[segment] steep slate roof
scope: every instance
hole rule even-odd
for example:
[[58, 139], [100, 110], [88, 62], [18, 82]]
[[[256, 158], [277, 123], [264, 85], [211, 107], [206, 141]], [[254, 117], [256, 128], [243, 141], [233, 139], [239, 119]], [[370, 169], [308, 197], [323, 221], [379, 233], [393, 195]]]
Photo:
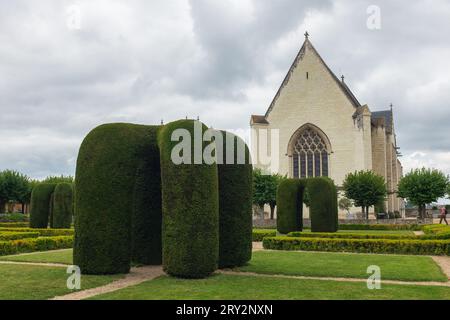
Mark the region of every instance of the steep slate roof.
[[372, 112], [372, 116], [371, 118], [373, 123], [375, 124], [378, 119], [384, 119], [385, 123], [386, 129], [388, 132], [391, 131], [391, 130], [393, 126], [393, 119], [392, 110], [385, 110], [383, 111], [378, 111]]
[[[338, 85], [339, 87], [356, 109], [361, 106], [361, 105], [357, 99], [345, 83], [345, 82], [338, 79], [338, 78], [331, 70], [322, 58], [309, 40], [310, 39], [306, 38], [300, 50], [291, 66], [280, 87], [277, 92], [264, 116], [257, 116], [252, 116], [252, 122], [257, 123], [268, 123], [266, 119], [273, 108], [277, 100], [280, 95], [281, 91], [288, 83], [293, 72], [299, 63], [303, 58], [307, 47], [315, 54]], [[264, 117], [264, 121], [260, 118]]]

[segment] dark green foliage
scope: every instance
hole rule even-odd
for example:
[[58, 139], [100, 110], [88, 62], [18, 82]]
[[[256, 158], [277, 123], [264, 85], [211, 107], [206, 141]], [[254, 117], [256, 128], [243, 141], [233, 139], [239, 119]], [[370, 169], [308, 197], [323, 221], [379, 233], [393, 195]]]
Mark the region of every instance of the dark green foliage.
[[406, 199], [410, 202], [418, 206], [419, 210], [419, 214], [421, 218], [425, 218], [426, 208], [426, 204], [434, 202], [438, 200], [438, 198], [444, 197], [448, 190], [450, 185], [448, 176], [439, 170], [422, 168], [413, 170], [404, 176], [400, 181], [398, 185], [398, 196]]
[[66, 183], [60, 183], [55, 186], [53, 197], [53, 205], [52, 210], [53, 220], [52, 218], [53, 224], [52, 228], [60, 229], [61, 228], [70, 228], [71, 225], [73, 212], [72, 213], [73, 205], [72, 207], [73, 199], [72, 184]]
[[[99, 126], [89, 133], [81, 145], [77, 162], [75, 185], [75, 227], [74, 264], [78, 265], [84, 274], [104, 274], [125, 273], [129, 271], [132, 248], [131, 225], [132, 212], [133, 208], [143, 208], [139, 205], [135, 207], [133, 203], [137, 169], [155, 148], [159, 126], [149, 126], [117, 123]], [[142, 214], [135, 211], [134, 216]], [[142, 239], [140, 234], [137, 239]], [[161, 227], [154, 225], [156, 229]]]
[[42, 183], [33, 188], [31, 197], [30, 218], [30, 228], [47, 228], [49, 223], [50, 212], [51, 206], [51, 199], [53, 192], [55, 188], [55, 184], [47, 183]]
[[[217, 164], [209, 165], [201, 161], [200, 164], [194, 164], [194, 127], [195, 121], [189, 120], [181, 120], [164, 125], [159, 136], [159, 142], [161, 159], [162, 200], [163, 220], [163, 266], [165, 271], [171, 275], [190, 278], [202, 278], [216, 271], [219, 251], [219, 236], [218, 179]], [[187, 163], [175, 164], [171, 158], [173, 148], [182, 142], [172, 140], [172, 134], [175, 129], [185, 128], [191, 137], [182, 137], [179, 141], [184, 141], [187, 147], [191, 146], [191, 156], [189, 157], [185, 150], [181, 154], [187, 158]], [[205, 125], [200, 125], [200, 134], [207, 129]], [[203, 151], [205, 146], [209, 144], [204, 142], [201, 149]], [[202, 137], [197, 137], [198, 141], [202, 141]]]
[[132, 216], [132, 261], [139, 264], [152, 265], [160, 265], [162, 261], [161, 225], [162, 221], [161, 193], [160, 158], [157, 143], [154, 143], [146, 152], [148, 153], [143, 158], [137, 170], [136, 181], [134, 191], [134, 196]]
[[[228, 135], [235, 138], [234, 148], [234, 160], [233, 164], [218, 164], [219, 189], [219, 267], [231, 267], [242, 266], [251, 259], [252, 247], [252, 168], [250, 156], [248, 148], [240, 138], [231, 134], [223, 131], [222, 134], [224, 138], [224, 156], [229, 151], [233, 151], [232, 147], [226, 143], [230, 141], [224, 137]], [[245, 145], [245, 164], [238, 164], [237, 158], [238, 148], [238, 143]], [[228, 146], [231, 150], [226, 150]]]
[[4, 213], [5, 205], [10, 201], [15, 201], [23, 204], [29, 202], [30, 190], [30, 179], [26, 176], [16, 171], [10, 170], [5, 170], [0, 172], [0, 213]]
[[287, 237], [266, 237], [263, 241], [263, 245], [265, 249], [276, 250], [291, 250], [314, 251], [346, 252], [365, 253], [400, 254], [425, 255], [450, 255], [450, 241], [446, 240], [420, 240], [398, 239], [352, 239], [330, 238], [309, 238]]
[[338, 229], [338, 220], [337, 197], [337, 191], [335, 186], [331, 179], [324, 177], [309, 178], [308, 181], [307, 187], [310, 200], [310, 207], [311, 229], [312, 232], [336, 232]]
[[303, 197], [307, 180], [293, 179], [286, 179], [279, 184], [277, 192], [277, 231], [283, 234], [295, 231], [302, 231], [303, 225]]
[[252, 241], [256, 242], [260, 242], [266, 237], [272, 237], [276, 236], [276, 230], [268, 229], [253, 229]]

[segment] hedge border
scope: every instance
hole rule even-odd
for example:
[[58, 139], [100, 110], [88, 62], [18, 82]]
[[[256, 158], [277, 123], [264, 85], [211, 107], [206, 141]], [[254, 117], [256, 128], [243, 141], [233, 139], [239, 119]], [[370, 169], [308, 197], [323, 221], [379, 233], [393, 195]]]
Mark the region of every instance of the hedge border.
[[3, 232], [0, 231], [0, 241], [8, 241], [21, 239], [32, 238], [36, 238], [40, 236], [41, 235], [37, 232], [11, 232], [7, 231]]
[[450, 255], [450, 240], [402, 240], [380, 239], [355, 239], [305, 238], [283, 237], [271, 237], [263, 239], [263, 246], [265, 249], [280, 250], [292, 250], [315, 251], [338, 252], [373, 253], [389, 254], [424, 255]]
[[72, 248], [73, 246], [73, 236], [59, 236], [57, 237], [43, 237], [32, 239], [24, 239], [9, 241], [0, 241], [0, 256], [40, 251], [46, 251], [59, 249]]

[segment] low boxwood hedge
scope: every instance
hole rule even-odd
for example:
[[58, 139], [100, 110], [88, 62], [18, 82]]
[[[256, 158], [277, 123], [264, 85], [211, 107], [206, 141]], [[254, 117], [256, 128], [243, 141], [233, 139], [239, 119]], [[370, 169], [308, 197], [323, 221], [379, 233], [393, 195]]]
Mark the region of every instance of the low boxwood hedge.
[[0, 224], [0, 228], [16, 228], [29, 227], [29, 222], [1, 222]]
[[356, 239], [407, 239], [416, 240], [421, 238], [413, 235], [409, 236], [408, 235], [388, 234], [373, 234], [351, 233], [318, 233], [310, 232], [306, 233], [302, 232], [292, 232], [286, 235], [290, 237], [311, 238], [333, 238]]
[[10, 232], [6, 231], [8, 232], [0, 232], [0, 241], [6, 241], [22, 239], [31, 238], [35, 238], [39, 237], [39, 233], [37, 232]]
[[266, 237], [272, 237], [276, 236], [276, 230], [272, 229], [253, 229], [252, 236], [252, 241], [255, 242], [260, 242]]
[[24, 239], [8, 241], [0, 241], [0, 256], [39, 251], [44, 251], [60, 249], [69, 248], [73, 248], [73, 236], [59, 236], [57, 237], [44, 237], [29, 239]]
[[0, 227], [0, 233], [5, 232], [36, 232], [42, 237], [66, 236], [70, 236], [74, 235], [74, 230], [72, 229], [47, 229], [25, 228], [6, 228]]
[[293, 250], [316, 251], [343, 252], [368, 253], [397, 254], [428, 255], [450, 255], [450, 240], [403, 240], [381, 239], [360, 239], [318, 238], [281, 237], [266, 237], [263, 241], [263, 246], [265, 249], [280, 250]]
[[422, 230], [422, 226], [415, 224], [405, 225], [407, 224], [375, 224], [371, 225], [365, 224], [340, 224], [339, 227], [340, 230], [405, 230], [418, 231]]

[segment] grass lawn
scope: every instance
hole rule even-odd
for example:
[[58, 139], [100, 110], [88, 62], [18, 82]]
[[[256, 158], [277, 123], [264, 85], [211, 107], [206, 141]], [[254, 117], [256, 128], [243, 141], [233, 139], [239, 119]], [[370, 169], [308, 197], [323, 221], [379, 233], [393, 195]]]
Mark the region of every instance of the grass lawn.
[[94, 297], [92, 299], [150, 300], [155, 299], [165, 300], [190, 299], [194, 300], [205, 299], [247, 300], [276, 299], [296, 300], [303, 299], [383, 299], [389, 300], [400, 299], [450, 299], [450, 288], [446, 287], [417, 286], [403, 285], [382, 285], [381, 290], [368, 290], [365, 282], [360, 283], [312, 280], [285, 279], [272, 277], [261, 277], [219, 274], [206, 279], [198, 280], [185, 280], [165, 276], [114, 292]]
[[18, 255], [4, 256], [0, 257], [0, 261], [7, 261], [28, 262], [51, 263], [72, 264], [73, 259], [72, 254], [73, 256], [73, 249], [66, 249], [62, 250], [57, 250], [42, 252], [36, 252]]
[[[75, 292], [66, 288], [66, 282], [69, 275], [66, 273], [66, 269], [62, 267], [49, 267], [17, 265], [12, 265], [0, 264], [0, 300], [23, 300], [48, 299], [56, 296]], [[122, 275], [116, 275], [112, 276], [82, 276], [81, 281], [81, 288], [82, 290], [104, 285], [122, 277]]]
[[339, 253], [305, 252], [267, 251], [258, 251], [253, 253], [252, 259], [248, 265], [236, 269], [239, 271], [274, 274], [329, 277], [367, 278], [369, 276], [366, 272], [369, 265], [378, 265], [381, 269], [381, 275], [382, 279], [410, 281], [447, 281], [447, 277], [442, 272], [438, 265], [429, 257], [423, 256], [411, 256], [368, 254], [353, 254]]

